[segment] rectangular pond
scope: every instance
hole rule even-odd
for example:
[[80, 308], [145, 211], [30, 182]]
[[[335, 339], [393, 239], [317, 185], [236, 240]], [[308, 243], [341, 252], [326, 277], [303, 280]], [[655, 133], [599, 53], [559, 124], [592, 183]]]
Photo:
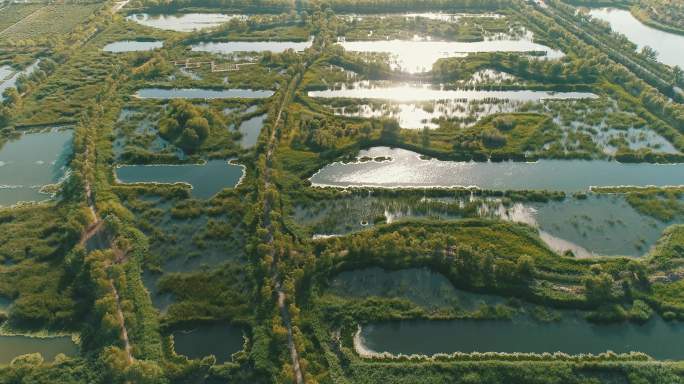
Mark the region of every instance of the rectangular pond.
[[347, 51], [366, 53], [387, 53], [391, 59], [391, 66], [395, 69], [399, 69], [406, 72], [414, 73], [430, 71], [433, 65], [441, 58], [462, 57], [469, 53], [488, 52], [516, 52], [525, 53], [540, 52], [544, 53], [546, 58], [555, 59], [563, 57], [563, 53], [540, 44], [535, 43], [530, 39], [516, 40], [488, 40], [476, 42], [431, 41], [409, 40], [346, 41], [338, 43]]
[[590, 15], [595, 18], [605, 21], [609, 23], [613, 31], [623, 34], [631, 41], [636, 44], [640, 51], [645, 45], [653, 48], [658, 54], [657, 60], [663, 63], [672, 66], [677, 65], [684, 68], [684, 35], [680, 35], [664, 31], [645, 25], [632, 15], [630, 11], [616, 8], [599, 8], [590, 10]]
[[313, 39], [305, 42], [285, 41], [244, 41], [222, 42], [205, 42], [192, 45], [191, 50], [194, 51], [207, 52], [221, 54], [230, 54], [238, 52], [266, 52], [281, 53], [289, 49], [296, 51], [302, 51], [312, 46]]
[[396, 148], [375, 147], [359, 152], [359, 157], [390, 157], [391, 161], [371, 161], [348, 163], [335, 162], [326, 166], [309, 178], [313, 186], [342, 188], [346, 187], [409, 188], [453, 187], [473, 187], [490, 190], [548, 190], [569, 192], [586, 191], [593, 186], [617, 186], [626, 185], [645, 186], [649, 185], [660, 186], [684, 185], [684, 164], [669, 164], [665, 165], [644, 163], [628, 164], [613, 161], [559, 160], [540, 160], [534, 163], [516, 162], [469, 162], [430, 160], [422, 159], [418, 153]]
[[139, 13], [127, 16], [126, 19], [149, 27], [180, 32], [190, 32], [203, 29], [215, 27], [236, 18], [241, 19], [247, 18], [243, 15], [215, 13], [190, 13], [168, 14], [155, 14]]
[[653, 318], [643, 325], [628, 323], [605, 325], [596, 325], [588, 322], [578, 316], [571, 314], [556, 322], [542, 323], [527, 319], [501, 320], [446, 320], [442, 321], [414, 320], [383, 322], [364, 325], [355, 338], [355, 348], [362, 353], [387, 352], [394, 354], [415, 354], [432, 355], [438, 353], [464, 352], [553, 353], [558, 351], [573, 355], [586, 353], [595, 354], [611, 351], [618, 353], [643, 352], [657, 359], [684, 359], [684, 350], [676, 340], [680, 340], [684, 335], [684, 326], [679, 323], [669, 323], [659, 318]]
[[154, 88], [145, 88], [137, 91], [135, 97], [146, 99], [226, 99], [241, 98], [250, 99], [267, 98], [273, 95], [274, 91], [266, 90], [236, 89], [206, 89], [192, 88], [176, 89]]
[[148, 51], [163, 47], [163, 41], [142, 41], [127, 40], [114, 42], [108, 44], [103, 47], [103, 51], [107, 52], [118, 53], [138, 51]]
[[245, 172], [244, 166], [230, 163], [224, 160], [211, 160], [203, 164], [163, 165], [123, 165], [115, 168], [115, 174], [118, 182], [126, 184], [143, 183], [173, 184], [177, 183], [186, 184], [192, 187], [191, 195], [196, 198], [205, 199], [210, 198], [225, 188], [233, 188], [239, 183]]
[[10, 139], [5, 144], [0, 146], [0, 206], [8, 206], [24, 201], [41, 201], [49, 198], [49, 195], [39, 192], [43, 186], [59, 182], [66, 174], [68, 159], [72, 151], [72, 138], [73, 134], [71, 130], [53, 130], [49, 131], [23, 134], [16, 139]]
[[175, 352], [191, 359], [200, 359], [206, 356], [214, 355], [218, 364], [230, 361], [233, 353], [242, 350], [244, 341], [243, 336], [243, 330], [234, 326], [222, 324], [199, 326], [191, 330], [183, 331], [184, 330], [173, 332], [174, 346]]
[[69, 356], [75, 356], [79, 353], [79, 349], [70, 336], [40, 337], [35, 337], [20, 335], [2, 335], [0, 338], [0, 364], [8, 364], [16, 357], [25, 354], [40, 353], [46, 361], [52, 362], [59, 353]]

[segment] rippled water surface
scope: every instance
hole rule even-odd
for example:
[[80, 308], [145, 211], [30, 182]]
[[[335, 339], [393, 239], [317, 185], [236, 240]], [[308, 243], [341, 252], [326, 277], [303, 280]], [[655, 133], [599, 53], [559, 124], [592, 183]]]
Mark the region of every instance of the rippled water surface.
[[338, 162], [328, 165], [312, 176], [310, 180], [314, 186], [329, 186], [334, 187], [363, 186], [388, 188], [397, 187], [474, 187], [493, 190], [526, 190], [539, 189], [571, 192], [588, 190], [591, 186], [648, 185], [684, 185], [684, 164], [672, 164], [664, 165], [643, 163], [639, 164], [625, 164], [612, 161], [560, 160], [541, 160], [533, 163], [517, 162], [467, 162], [431, 160], [423, 160], [417, 153], [407, 150], [384, 147], [376, 147], [359, 152], [359, 157], [390, 157], [392, 161], [372, 161], [343, 164]]

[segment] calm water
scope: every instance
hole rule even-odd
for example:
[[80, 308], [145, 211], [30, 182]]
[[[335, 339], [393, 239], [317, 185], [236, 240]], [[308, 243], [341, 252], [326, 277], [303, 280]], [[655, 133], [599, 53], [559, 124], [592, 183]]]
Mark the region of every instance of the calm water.
[[636, 351], [645, 353], [657, 359], [684, 359], [684, 349], [676, 341], [684, 337], [684, 325], [677, 323], [668, 323], [659, 318], [652, 319], [643, 326], [629, 323], [606, 325], [594, 325], [576, 316], [565, 316], [562, 321], [553, 323], [540, 323], [529, 320], [518, 319], [513, 321], [483, 320], [453, 320], [443, 321], [413, 320], [377, 323], [363, 326], [361, 334], [363, 346], [370, 351], [410, 354], [427, 354], [461, 352], [520, 352], [537, 353], [561, 351], [570, 354], [590, 353], [597, 354], [611, 350], [617, 353]]
[[113, 42], [108, 44], [103, 47], [103, 51], [116, 53], [138, 51], [147, 51], [163, 47], [163, 41], [137, 41], [127, 40], [123, 41]]
[[19, 139], [7, 141], [0, 149], [0, 206], [12, 205], [21, 201], [41, 201], [47, 199], [49, 195], [38, 192], [42, 186], [58, 182], [65, 175], [67, 162], [72, 150], [72, 131], [68, 130], [54, 131], [22, 134]]
[[134, 21], [146, 26], [152, 27], [165, 30], [169, 30], [181, 32], [189, 32], [202, 29], [214, 27], [227, 22], [234, 18], [244, 18], [244, 15], [232, 15], [217, 13], [197, 13], [175, 14], [160, 14], [152, 15], [144, 13], [128, 15], [125, 19]]
[[42, 338], [17, 335], [15, 336], [0, 336], [0, 364], [8, 364], [16, 357], [20, 355], [39, 352], [46, 361], [53, 361], [57, 354], [63, 353], [68, 356], [73, 356], [77, 355], [79, 351], [78, 347], [72, 340], [70, 336], [63, 336]]
[[[576, 256], [615, 255], [640, 256], [646, 253], [656, 242], [661, 236], [666, 227], [674, 223], [665, 223], [640, 214], [627, 203], [622, 196], [593, 196], [584, 200], [569, 198], [561, 202], [551, 202], [544, 204], [534, 204], [530, 208], [535, 225], [539, 227], [550, 246], [561, 252], [568, 246], [548, 238], [548, 235], [569, 242], [586, 250], [591, 254], [585, 254], [575, 249]], [[681, 219], [675, 222], [680, 223]]]
[[267, 114], [257, 116], [253, 117], [242, 122], [239, 127], [239, 130], [243, 135], [240, 141], [241, 145], [245, 148], [251, 148], [257, 143], [260, 132], [267, 117]]
[[591, 16], [609, 22], [613, 31], [623, 34], [631, 41], [637, 45], [639, 50], [645, 46], [649, 46], [658, 52], [658, 60], [667, 65], [684, 67], [684, 36], [663, 31], [646, 25], [642, 23], [629, 12], [631, 11], [613, 8], [590, 9]]
[[388, 53], [392, 59], [392, 67], [408, 72], [423, 72], [431, 70], [433, 65], [439, 58], [461, 57], [469, 53], [486, 52], [544, 52], [547, 58], [555, 59], [563, 56], [563, 52], [535, 43], [529, 39], [521, 40], [490, 40], [478, 42], [417, 41], [412, 40], [362, 41], [339, 42], [347, 51], [370, 53]]
[[239, 52], [261, 52], [268, 51], [276, 53], [280, 53], [290, 49], [297, 51], [302, 51], [311, 46], [312, 40], [304, 42], [280, 41], [258, 41], [248, 42], [244, 41], [224, 42], [208, 42], [196, 44], [192, 46], [192, 51], [198, 51], [225, 54], [229, 54]]
[[239, 165], [229, 163], [224, 160], [210, 160], [206, 164], [178, 165], [130, 165], [120, 166], [115, 169], [117, 179], [124, 183], [160, 183], [164, 184], [183, 183], [192, 185], [192, 197], [206, 199], [211, 197], [225, 188], [231, 188], [236, 186], [244, 173], [244, 167]]
[[327, 165], [309, 179], [314, 186], [328, 186], [335, 187], [362, 186], [388, 188], [395, 187], [449, 187], [458, 186], [465, 187], [474, 186], [482, 189], [499, 190], [521, 190], [544, 189], [570, 192], [587, 190], [592, 186], [647, 185], [684, 185], [684, 164], [624, 164], [610, 161], [558, 160], [541, 160], [535, 163], [513, 162], [487, 163], [428, 160], [422, 160], [417, 153], [407, 150], [384, 147], [376, 147], [359, 152], [359, 157], [367, 156], [371, 157], [390, 156], [392, 161], [378, 162], [372, 161], [345, 164], [338, 162]]
[[273, 91], [267, 90], [233, 89], [216, 90], [210, 89], [200, 89], [196, 88], [176, 89], [150, 88], [144, 88], [135, 93], [138, 98], [161, 99], [173, 99], [177, 98], [186, 99], [219, 99], [242, 98], [267, 98], [273, 95]]
[[173, 333], [175, 350], [177, 354], [184, 355], [192, 359], [199, 359], [209, 355], [214, 355], [219, 363], [230, 361], [232, 354], [239, 351], [243, 348], [243, 332], [240, 328], [228, 325], [216, 324], [218, 325], [201, 326], [189, 331], [177, 331]]
[[[340, 235], [372, 228], [375, 218], [382, 217], [389, 223], [407, 218], [427, 217], [449, 220], [462, 218], [448, 208], [447, 204], [458, 205], [475, 204], [478, 213], [482, 216], [524, 223], [539, 229], [541, 237], [550, 248], [560, 253], [570, 250], [578, 257], [611, 256], [642, 256], [654, 245], [667, 226], [683, 222], [681, 218], [667, 223], [642, 215], [629, 205], [622, 195], [590, 195], [585, 199], [567, 198], [561, 201], [550, 201], [546, 203], [514, 203], [504, 204], [497, 198], [476, 198], [404, 199], [381, 198], [370, 196], [358, 196], [316, 203], [310, 206], [297, 208], [294, 217], [297, 222], [310, 228], [314, 234], [336, 234]], [[432, 204], [427, 209], [426, 204]]]
[[319, 91], [308, 91], [309, 97], [329, 98], [342, 98], [387, 100], [395, 102], [404, 103], [427, 101], [452, 100], [466, 101], [487, 100], [495, 99], [525, 102], [530, 101], [576, 99], [593, 99], [599, 97], [592, 93], [584, 92], [555, 92], [530, 90], [504, 91], [468, 90], [461, 89], [453, 90], [435, 89], [428, 85], [412, 84], [406, 84], [391, 86], [387, 86], [385, 82], [366, 82], [356, 82], [352, 87]]
[[350, 297], [363, 299], [372, 296], [392, 298], [397, 297], [405, 298], [420, 306], [431, 307], [456, 307], [468, 310], [475, 310], [482, 304], [493, 305], [503, 302], [503, 298], [497, 296], [472, 293], [455, 289], [447, 278], [426, 268], [413, 268], [397, 270], [385, 270], [381, 268], [374, 267], [342, 272], [332, 279], [326, 291], [344, 297]]

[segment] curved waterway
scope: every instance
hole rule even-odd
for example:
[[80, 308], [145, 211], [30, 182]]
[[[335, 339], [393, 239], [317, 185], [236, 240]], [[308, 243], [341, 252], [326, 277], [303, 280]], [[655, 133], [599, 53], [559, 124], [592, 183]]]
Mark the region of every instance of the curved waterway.
[[308, 48], [312, 45], [313, 39], [305, 42], [283, 41], [254, 41], [250, 42], [246, 41], [222, 42], [205, 42], [193, 45], [190, 50], [195, 51], [223, 54], [229, 54], [239, 52], [262, 52], [269, 51], [275, 53], [281, 53], [289, 49], [297, 51], [302, 51]]
[[677, 323], [668, 323], [660, 318], [654, 318], [643, 325], [628, 323], [605, 325], [597, 325], [587, 322], [578, 315], [570, 314], [558, 322], [542, 323], [530, 319], [500, 320], [407, 320], [375, 323], [363, 326], [355, 341], [357, 351], [364, 353], [387, 352], [394, 354], [414, 354], [433, 355], [439, 353], [470, 352], [545, 353], [562, 352], [573, 355], [586, 353], [595, 354], [611, 351], [618, 353], [643, 352], [657, 359], [684, 359], [684, 350], [677, 341], [684, 335], [684, 325]]
[[210, 198], [225, 188], [231, 188], [237, 186], [244, 174], [244, 166], [230, 163], [224, 160], [212, 160], [202, 164], [164, 165], [128, 165], [120, 166], [115, 169], [116, 176], [118, 181], [125, 184], [140, 183], [151, 183], [168, 184], [181, 183], [191, 185], [192, 189], [191, 193], [193, 197], [204, 199]]
[[163, 41], [142, 41], [126, 40], [124, 41], [113, 42], [108, 44], [103, 47], [103, 51], [107, 52], [118, 53], [138, 51], [147, 51], [152, 50], [163, 47]]
[[22, 134], [18, 139], [11, 139], [0, 147], [0, 206], [12, 205], [19, 202], [40, 201], [50, 198], [48, 194], [41, 193], [40, 189], [46, 185], [56, 183], [65, 176], [67, 160], [71, 153], [73, 132], [69, 130], [54, 130], [52, 131]]
[[524, 53], [543, 52], [546, 58], [555, 59], [563, 57], [563, 53], [543, 45], [535, 43], [530, 39], [523, 39], [519, 40], [489, 40], [478, 42], [425, 41], [409, 40], [346, 41], [338, 43], [347, 51], [366, 53], [385, 53], [391, 55], [393, 68], [412, 73], [423, 72], [431, 70], [433, 65], [441, 58], [462, 57], [469, 53], [488, 52], [519, 52]]
[[0, 338], [0, 364], [8, 364], [16, 357], [25, 354], [40, 353], [46, 361], [53, 361], [56, 356], [61, 353], [70, 356], [74, 356], [78, 354], [79, 350], [78, 346], [73, 342], [70, 336], [40, 337], [33, 337], [21, 335], [13, 335], [9, 336], [3, 335]]
[[218, 364], [230, 361], [232, 354], [241, 350], [244, 342], [242, 329], [228, 325], [217, 324], [215, 325], [201, 326], [192, 330], [184, 331], [177, 331], [173, 333], [174, 343], [174, 348], [177, 353], [192, 359], [199, 359], [211, 355], [215, 355]]
[[145, 88], [137, 91], [134, 96], [145, 99], [222, 99], [245, 98], [254, 99], [263, 98], [267, 98], [273, 95], [274, 91], [266, 90], [236, 89], [226, 89], [220, 90], [192, 88], [176, 89], [154, 88]]
[[616, 8], [599, 8], [590, 10], [590, 16], [609, 22], [612, 30], [624, 35], [631, 41], [637, 45], [640, 51], [645, 45], [653, 48], [658, 54], [657, 60], [667, 65], [684, 67], [684, 36], [664, 31], [645, 25], [632, 15], [630, 11]]
[[126, 19], [136, 22], [143, 25], [159, 29], [181, 32], [190, 32], [207, 28], [215, 27], [236, 18], [245, 18], [245, 15], [232, 15], [217, 13], [196, 13], [174, 14], [158, 14], [152, 15], [145, 13], [128, 15]]
[[347, 163], [335, 162], [324, 167], [310, 178], [312, 186], [331, 187], [424, 188], [437, 187], [474, 187], [490, 190], [549, 190], [571, 192], [586, 191], [592, 186], [611, 186], [630, 185], [643, 186], [652, 185], [657, 186], [684, 185], [684, 164], [669, 164], [665, 165], [644, 163], [634, 164], [626, 164], [613, 161], [559, 160], [540, 160], [534, 163], [516, 162], [467, 162], [431, 160], [423, 160], [418, 153], [402, 149], [385, 147], [375, 147], [368, 150], [360, 151], [359, 157], [391, 157], [391, 161], [374, 161]]
[[14, 71], [13, 67], [5, 66], [0, 66], [0, 100], [4, 99], [3, 93], [9, 88], [16, 87], [16, 83], [20, 76], [29, 76], [37, 69], [41, 59], [39, 59], [20, 71]]

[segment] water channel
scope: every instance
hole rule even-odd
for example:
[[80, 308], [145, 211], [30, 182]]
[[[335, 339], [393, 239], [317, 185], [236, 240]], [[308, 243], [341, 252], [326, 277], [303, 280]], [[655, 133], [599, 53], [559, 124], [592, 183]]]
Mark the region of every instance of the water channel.
[[590, 10], [590, 16], [609, 22], [613, 31], [623, 34], [631, 41], [637, 45], [640, 51], [645, 45], [653, 48], [658, 54], [657, 60], [663, 63], [672, 66], [678, 65], [684, 69], [684, 54], [681, 53], [684, 46], [684, 35], [680, 35], [660, 30], [646, 25], [642, 23], [632, 15], [630, 11], [616, 8], [597, 8]]

